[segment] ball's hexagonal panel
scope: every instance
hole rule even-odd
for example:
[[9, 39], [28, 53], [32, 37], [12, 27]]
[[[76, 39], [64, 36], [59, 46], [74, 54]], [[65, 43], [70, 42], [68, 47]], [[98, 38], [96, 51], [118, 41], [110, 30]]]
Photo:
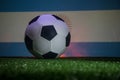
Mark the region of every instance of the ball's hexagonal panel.
[[64, 22], [65, 21], [61, 18], [55, 15], [51, 15], [53, 16], [58, 20], [60, 20]]
[[68, 47], [69, 46], [71, 37], [70, 33], [70, 31], [66, 37], [66, 47]]
[[42, 26], [42, 28], [41, 35], [39, 35], [46, 39], [50, 41], [51, 40], [57, 35], [57, 33], [53, 25], [45, 25], [47, 26]]
[[36, 36], [40, 36], [38, 35], [40, 34], [42, 29], [42, 25], [38, 23], [38, 21], [35, 22], [30, 25], [28, 25], [28, 27], [26, 29], [26, 34], [33, 40]]
[[29, 26], [32, 22], [33, 23], [38, 20], [38, 18], [41, 16], [36, 16], [36, 17], [32, 19], [29, 23]]
[[37, 21], [40, 23], [38, 24], [47, 25], [54, 25], [54, 23], [58, 20], [56, 18], [49, 14], [45, 14], [47, 15], [41, 15]]
[[33, 43], [33, 47], [34, 51], [35, 51], [40, 54], [42, 55], [50, 51], [51, 47], [51, 45], [50, 41], [49, 41], [46, 39], [42, 37], [38, 37], [34, 39]]
[[49, 51], [51, 52], [45, 53], [47, 54], [42, 55], [43, 57], [48, 59], [53, 58], [57, 58], [55, 57], [59, 54]]
[[69, 31], [69, 29], [66, 23], [60, 21], [56, 21], [54, 24], [54, 26], [56, 30], [57, 34], [60, 34], [64, 36], [65, 37], [66, 37]]
[[65, 42], [66, 43], [65, 37], [61, 35], [57, 35], [56, 37], [55, 35], [55, 38], [51, 40], [51, 51], [59, 54], [63, 52], [66, 47], [65, 44], [66, 46]]
[[33, 40], [31, 39], [26, 35], [25, 36], [25, 43], [28, 50], [31, 51], [33, 50]]

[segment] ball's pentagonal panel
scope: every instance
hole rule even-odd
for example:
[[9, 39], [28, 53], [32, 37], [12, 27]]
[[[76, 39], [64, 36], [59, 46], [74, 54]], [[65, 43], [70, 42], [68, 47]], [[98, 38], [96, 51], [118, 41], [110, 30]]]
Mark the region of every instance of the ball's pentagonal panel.
[[42, 55], [43, 57], [48, 59], [49, 57], [49, 59], [52, 58], [57, 58], [55, 57], [59, 54], [49, 51], [51, 52], [45, 53], [47, 54]]
[[32, 23], [36, 22], [37, 20], [40, 16], [36, 16], [36, 17], [32, 19], [29, 23], [29, 25]]
[[33, 42], [33, 47], [34, 51], [35, 51], [42, 55], [50, 51], [51, 47], [51, 45], [50, 41], [49, 41], [42, 37], [36, 37]]
[[55, 38], [51, 40], [51, 51], [59, 54], [64, 53], [62, 51], [66, 48], [65, 44], [66, 46], [65, 42], [66, 43], [65, 37], [60, 35], [58, 35], [54, 37]]
[[60, 20], [64, 22], [65, 21], [61, 18], [55, 15], [51, 15], [53, 16], [58, 20]]
[[28, 50], [31, 51], [33, 50], [33, 40], [31, 39], [26, 35], [25, 36], [25, 43]]
[[71, 37], [70, 33], [70, 31], [66, 37], [66, 47], [68, 47], [69, 46]]
[[42, 26], [42, 28], [41, 35], [39, 35], [46, 39], [50, 41], [51, 40], [57, 35], [57, 33], [53, 25], [49, 25], [45, 26]]

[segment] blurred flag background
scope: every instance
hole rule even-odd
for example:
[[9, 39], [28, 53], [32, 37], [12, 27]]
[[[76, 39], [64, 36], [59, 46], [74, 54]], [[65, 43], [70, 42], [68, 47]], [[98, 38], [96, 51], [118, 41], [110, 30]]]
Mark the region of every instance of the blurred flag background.
[[65, 0], [22, 0], [18, 1], [14, 0], [0, 0], [0, 57], [31, 57], [33, 56], [27, 49], [24, 43], [24, 33], [29, 21], [36, 16], [42, 14], [52, 14], [63, 15], [67, 17], [69, 22], [72, 39], [71, 37], [71, 43], [67, 50], [65, 52], [61, 57], [120, 57], [120, 1], [118, 0], [69, 0], [71, 1]]

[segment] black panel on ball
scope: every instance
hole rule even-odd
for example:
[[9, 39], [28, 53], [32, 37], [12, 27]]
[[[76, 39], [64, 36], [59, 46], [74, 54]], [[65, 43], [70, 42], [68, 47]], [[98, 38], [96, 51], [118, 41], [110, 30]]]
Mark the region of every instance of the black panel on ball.
[[29, 51], [33, 50], [33, 42], [26, 34], [25, 37], [25, 42], [26, 46]]
[[56, 58], [58, 54], [53, 52], [49, 52], [47, 53], [43, 55], [42, 55], [45, 59], [49, 59]]
[[29, 23], [29, 25], [34, 22], [38, 20], [37, 19], [41, 16], [36, 16], [36, 17], [32, 19]]
[[57, 19], [63, 21], [63, 22], [65, 21], [61, 18], [55, 15], [51, 15], [53, 16]]
[[69, 46], [71, 37], [70, 33], [70, 31], [66, 37], [66, 47], [68, 47]]
[[46, 39], [50, 41], [51, 40], [57, 35], [57, 33], [53, 25], [46, 25], [48, 26], [43, 26], [41, 33], [41, 36]]

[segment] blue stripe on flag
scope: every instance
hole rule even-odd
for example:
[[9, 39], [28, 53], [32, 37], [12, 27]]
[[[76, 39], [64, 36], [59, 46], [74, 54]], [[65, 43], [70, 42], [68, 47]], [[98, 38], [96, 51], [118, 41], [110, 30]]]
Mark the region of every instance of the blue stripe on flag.
[[[71, 50], [70, 49], [74, 49], [76, 49], [79, 54], [81, 54], [82, 51], [79, 50], [84, 50], [85, 52], [83, 56], [81, 57], [120, 57], [120, 42], [74, 42], [76, 43], [72, 42], [74, 43], [70, 43], [75, 46], [73, 46], [69, 49], [69, 47], [67, 52], [66, 50], [67, 53], [64, 54], [68, 55], [67, 54], [70, 56], [69, 53], [70, 54], [74, 54], [74, 50], [71, 52], [70, 52]], [[32, 56], [26, 48], [24, 43], [22, 42], [11, 43], [13, 42], [9, 43], [0, 43], [0, 54], [1, 58], [3, 55], [4, 57], [7, 56], [21, 56], [30, 57]], [[71, 56], [72, 57], [74, 55]], [[76, 48], [73, 48], [74, 47]]]
[[25, 44], [22, 42], [9, 42], [11, 43], [8, 42], [6, 43], [0, 43], [0, 56], [5, 56], [3, 57], [8, 56], [32, 56], [28, 51], [26, 48]]
[[0, 12], [16, 12], [31, 11], [72, 11], [87, 10], [119, 10], [120, 8], [120, 0], [18, 0], [20, 1], [16, 0], [0, 0]]

